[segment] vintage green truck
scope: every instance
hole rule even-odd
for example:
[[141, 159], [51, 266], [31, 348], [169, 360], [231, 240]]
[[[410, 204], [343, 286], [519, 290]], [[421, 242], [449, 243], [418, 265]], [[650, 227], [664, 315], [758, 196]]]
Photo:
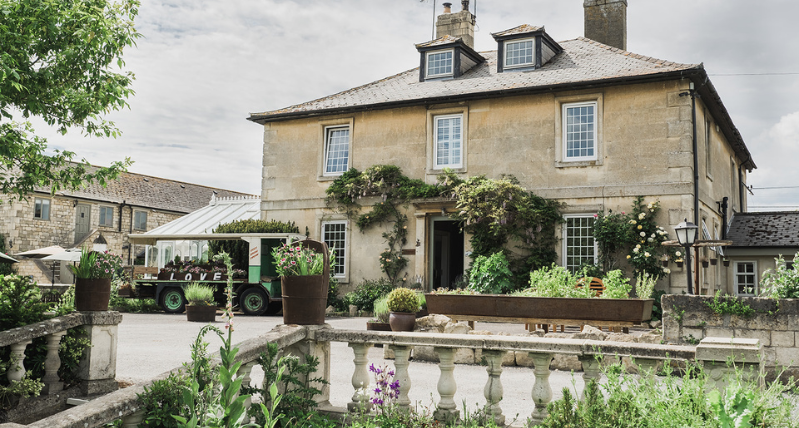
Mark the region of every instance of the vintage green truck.
[[[131, 243], [135, 245], [155, 245], [159, 241], [199, 241], [243, 240], [249, 244], [249, 261], [246, 271], [246, 278], [237, 278], [233, 280], [234, 302], [246, 315], [259, 315], [278, 312], [282, 306], [282, 298], [280, 282], [273, 265], [272, 248], [282, 245], [287, 242], [306, 239], [305, 235], [289, 233], [205, 233], [201, 234], [168, 235], [136, 234], [129, 235]], [[191, 282], [198, 282], [215, 287], [215, 301], [220, 305], [225, 301], [224, 290], [227, 282], [225, 273], [219, 272], [160, 272], [161, 266], [134, 266], [131, 280], [138, 297], [153, 297], [166, 313], [181, 313], [185, 310], [186, 300], [183, 294], [183, 286]]]

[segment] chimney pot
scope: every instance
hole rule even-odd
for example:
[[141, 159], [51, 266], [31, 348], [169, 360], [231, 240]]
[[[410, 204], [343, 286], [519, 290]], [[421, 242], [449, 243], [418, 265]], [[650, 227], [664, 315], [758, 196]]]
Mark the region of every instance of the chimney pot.
[[463, 11], [467, 11], [469, 10], [469, 6], [470, 0], [461, 0], [462, 5], [462, 9]]
[[451, 3], [447, 2], [445, 2], [444, 4], [443, 2], [444, 9], [443, 13], [447, 14], [451, 13]]

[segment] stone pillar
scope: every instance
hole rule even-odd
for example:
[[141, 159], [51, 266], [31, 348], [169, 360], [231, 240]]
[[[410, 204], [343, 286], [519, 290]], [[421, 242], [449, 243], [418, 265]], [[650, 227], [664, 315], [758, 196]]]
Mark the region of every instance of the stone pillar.
[[533, 361], [534, 365], [535, 382], [533, 386], [531, 394], [535, 407], [531, 417], [533, 424], [538, 425], [547, 417], [546, 407], [552, 398], [552, 390], [549, 382], [550, 372], [550, 366], [555, 354], [545, 353], [541, 353], [529, 352], [530, 357]]
[[[283, 350], [283, 355], [293, 355], [299, 358], [301, 362], [305, 362], [305, 356], [309, 355], [316, 358], [319, 362], [316, 373], [312, 376], [323, 378], [329, 382], [331, 365], [330, 342], [321, 342], [316, 340], [316, 332], [323, 329], [331, 329], [331, 325], [325, 324], [323, 325], [311, 325], [305, 326], [307, 333], [306, 339], [298, 342], [288, 347]], [[322, 392], [312, 398], [319, 404], [324, 405], [329, 405], [330, 389], [329, 383], [325, 385], [314, 385]]]
[[408, 371], [410, 353], [413, 347], [412, 346], [394, 345], [390, 345], [390, 349], [394, 352], [395, 357], [394, 361], [395, 369], [395, 380], [399, 381], [399, 396], [396, 402], [400, 409], [405, 411], [409, 411], [411, 402], [408, 396], [409, 391], [411, 387], [411, 380]]
[[593, 380], [599, 383], [601, 378], [600, 361], [593, 355], [583, 355], [578, 358], [582, 362], [583, 374], [583, 378], [585, 386], [580, 399], [585, 399], [585, 390], [592, 379]]
[[762, 351], [759, 339], [705, 337], [696, 348], [696, 360], [708, 374], [708, 390], [717, 388], [721, 391], [725, 391], [730, 378], [734, 376], [736, 368], [741, 369], [748, 380], [755, 381], [763, 369]]
[[415, 217], [416, 242], [420, 243], [415, 248], [415, 264], [414, 271], [415, 275], [424, 278], [423, 290], [431, 291], [429, 287], [431, 283], [428, 274], [425, 270], [425, 265], [424, 261], [426, 256], [426, 245], [427, 241], [426, 232], [427, 218], [425, 213], [416, 211], [414, 215]]
[[505, 417], [499, 404], [503, 398], [504, 392], [500, 377], [502, 372], [502, 362], [505, 351], [495, 350], [482, 350], [482, 356], [486, 359], [488, 378], [484, 391], [484, 395], [486, 399], [486, 413], [492, 415], [494, 422], [501, 427], [505, 422]]
[[354, 356], [353, 360], [355, 367], [351, 381], [354, 389], [354, 393], [351, 399], [352, 401], [346, 405], [350, 412], [361, 411], [366, 411], [371, 407], [369, 402], [368, 387], [370, 383], [370, 377], [367, 370], [367, 366], [368, 360], [367, 355], [368, 351], [373, 345], [369, 343], [349, 343], [348, 346], [353, 350]]
[[459, 417], [459, 412], [457, 409], [457, 405], [454, 400], [454, 396], [457, 390], [456, 380], [454, 374], [454, 360], [455, 348], [449, 348], [435, 347], [434, 350], [438, 355], [439, 359], [440, 377], [437, 386], [438, 392], [440, 396], [440, 401], [434, 414], [436, 420], [448, 423], [457, 421]]
[[23, 379], [25, 372], [24, 361], [25, 357], [24, 353], [27, 346], [31, 341], [29, 340], [24, 342], [20, 342], [10, 345], [11, 353], [9, 367], [7, 371], [7, 377], [9, 381], [19, 381]]
[[44, 365], [45, 371], [42, 381], [45, 385], [41, 392], [47, 394], [53, 394], [63, 390], [63, 382], [60, 382], [58, 371], [61, 365], [59, 354], [60, 342], [66, 331], [51, 334], [46, 337], [46, 345], [47, 353]]
[[92, 345], [85, 350], [78, 369], [82, 393], [88, 395], [106, 393], [117, 389], [118, 385], [115, 379], [118, 330], [117, 327], [123, 318], [119, 312], [82, 312], [85, 322], [83, 328]]

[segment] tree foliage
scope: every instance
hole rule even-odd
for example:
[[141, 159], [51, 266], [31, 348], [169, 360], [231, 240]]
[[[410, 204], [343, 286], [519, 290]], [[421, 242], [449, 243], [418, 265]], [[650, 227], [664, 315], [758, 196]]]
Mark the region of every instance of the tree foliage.
[[37, 117], [64, 135], [70, 127], [78, 129], [86, 136], [108, 136], [117, 137], [120, 133], [113, 122], [103, 119], [103, 115], [129, 106], [126, 99], [134, 93], [131, 88], [133, 73], [121, 71], [124, 64], [122, 57], [124, 48], [134, 45], [139, 35], [132, 24], [139, 5], [138, 0], [0, 0], [0, 192], [22, 199], [38, 186], [50, 188], [53, 193], [60, 189], [75, 189], [92, 180], [104, 185], [106, 180], [113, 179], [132, 162], [127, 158], [104, 168], [92, 168], [84, 158], [81, 163], [72, 162], [76, 153], [56, 149], [53, 154], [46, 154], [47, 144], [45, 139], [35, 135], [33, 126], [27, 119]]

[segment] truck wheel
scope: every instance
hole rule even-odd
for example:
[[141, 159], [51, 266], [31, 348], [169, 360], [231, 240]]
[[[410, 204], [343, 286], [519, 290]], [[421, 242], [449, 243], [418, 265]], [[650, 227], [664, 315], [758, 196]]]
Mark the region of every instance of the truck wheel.
[[185, 309], [185, 300], [181, 289], [176, 287], [171, 287], [164, 290], [161, 295], [161, 306], [166, 313], [182, 313]]
[[258, 287], [251, 287], [242, 292], [241, 296], [239, 298], [239, 304], [243, 313], [247, 315], [262, 315], [267, 309], [269, 302], [269, 300], [264, 290], [262, 290]]

